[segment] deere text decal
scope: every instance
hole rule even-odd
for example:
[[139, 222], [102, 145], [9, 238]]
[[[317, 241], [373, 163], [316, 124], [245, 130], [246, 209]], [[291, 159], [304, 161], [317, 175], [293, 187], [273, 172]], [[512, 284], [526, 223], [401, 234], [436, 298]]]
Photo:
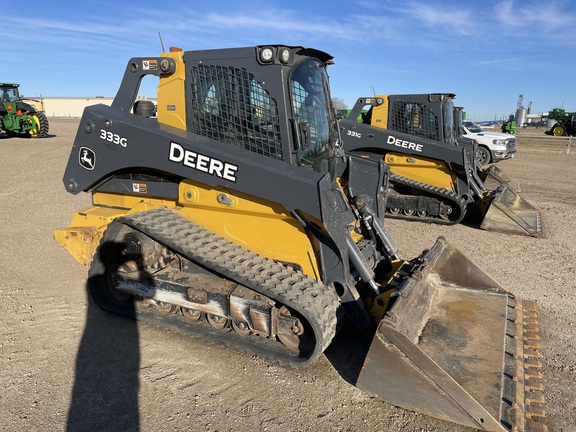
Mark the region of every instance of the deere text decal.
[[171, 141], [169, 156], [169, 160], [176, 163], [182, 163], [183, 165], [194, 169], [229, 181], [236, 182], [236, 177], [238, 166], [185, 149], [179, 144]]

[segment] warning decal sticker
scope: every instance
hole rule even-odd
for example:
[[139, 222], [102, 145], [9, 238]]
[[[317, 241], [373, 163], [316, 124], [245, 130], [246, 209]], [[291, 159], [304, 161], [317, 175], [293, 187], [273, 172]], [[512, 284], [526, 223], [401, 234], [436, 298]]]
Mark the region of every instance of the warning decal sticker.
[[157, 60], [143, 60], [142, 64], [143, 66], [143, 70], [157, 70]]
[[132, 188], [133, 186], [133, 192], [136, 193], [146, 194], [147, 192], [147, 185], [143, 183], [133, 183]]

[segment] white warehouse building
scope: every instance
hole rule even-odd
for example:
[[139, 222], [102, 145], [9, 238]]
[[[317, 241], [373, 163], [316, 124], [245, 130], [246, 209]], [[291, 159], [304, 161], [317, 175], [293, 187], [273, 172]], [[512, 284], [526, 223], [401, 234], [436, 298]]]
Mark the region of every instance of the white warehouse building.
[[[85, 107], [92, 105], [101, 104], [110, 106], [112, 104], [113, 98], [103, 97], [45, 97], [40, 100], [28, 100], [39, 110], [45, 111], [47, 117], [72, 118], [81, 118]], [[156, 103], [156, 99], [148, 99], [155, 103]], [[138, 98], [142, 100], [147, 98]]]

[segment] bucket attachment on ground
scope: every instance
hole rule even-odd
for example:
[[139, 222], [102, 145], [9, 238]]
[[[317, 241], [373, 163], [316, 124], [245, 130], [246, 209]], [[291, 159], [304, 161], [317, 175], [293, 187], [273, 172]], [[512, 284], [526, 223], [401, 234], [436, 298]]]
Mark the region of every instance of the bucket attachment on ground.
[[534, 302], [517, 299], [450, 245], [443, 238], [439, 238], [432, 249], [421, 256], [422, 267], [400, 287], [399, 296], [379, 324], [357, 383], [359, 388], [380, 397], [389, 403], [453, 422], [488, 431], [547, 431], [546, 426], [534, 419], [546, 414], [537, 406], [544, 403], [543, 397], [536, 393], [542, 390], [540, 369], [536, 306]]
[[502, 185], [496, 190], [489, 193], [484, 200], [480, 203], [479, 208], [484, 214], [480, 228], [487, 230], [513, 234], [526, 235], [534, 237], [545, 237], [544, 224], [541, 212], [524, 199], [516, 192], [508, 186]]
[[503, 185], [508, 187], [517, 193], [521, 192], [520, 184], [517, 181], [494, 165], [491, 165], [490, 167], [482, 171], [480, 176], [487, 190], [495, 190], [499, 187]]

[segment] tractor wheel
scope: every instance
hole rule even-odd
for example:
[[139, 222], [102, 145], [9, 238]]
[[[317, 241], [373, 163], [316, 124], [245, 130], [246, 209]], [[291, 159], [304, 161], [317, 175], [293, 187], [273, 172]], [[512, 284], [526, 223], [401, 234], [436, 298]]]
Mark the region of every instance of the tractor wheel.
[[565, 136], [566, 134], [566, 129], [563, 125], [559, 124], [557, 124], [553, 126], [552, 131], [552, 135], [555, 136]]
[[476, 160], [479, 166], [483, 167], [491, 161], [491, 158], [490, 151], [484, 147], [478, 146], [476, 152]]
[[33, 119], [36, 124], [35, 128], [27, 132], [27, 136], [35, 138], [43, 138], [47, 137], [49, 128], [49, 124], [46, 115], [42, 112], [36, 112], [35, 114], [31, 114], [31, 118]]

